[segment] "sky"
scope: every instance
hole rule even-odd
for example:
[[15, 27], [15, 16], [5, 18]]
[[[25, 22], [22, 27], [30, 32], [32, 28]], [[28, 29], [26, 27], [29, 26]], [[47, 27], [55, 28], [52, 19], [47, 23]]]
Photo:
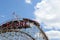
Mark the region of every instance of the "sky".
[[15, 12], [16, 14], [17, 15], [19, 16], [17, 17], [24, 18], [28, 18], [33, 19], [39, 22], [41, 26], [41, 27], [47, 35], [50, 40], [60, 40], [60, 0], [0, 0], [0, 24], [1, 24], [7, 21], [15, 19], [14, 18], [14, 17], [12, 13]]

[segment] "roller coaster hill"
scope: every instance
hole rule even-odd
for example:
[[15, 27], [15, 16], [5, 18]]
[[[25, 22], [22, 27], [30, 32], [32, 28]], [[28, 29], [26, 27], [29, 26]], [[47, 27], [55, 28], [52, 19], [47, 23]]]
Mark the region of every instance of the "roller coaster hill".
[[5, 28], [12, 29], [10, 28], [14, 29], [18, 29], [19, 27], [19, 29], [26, 28], [24, 29], [29, 28], [30, 28], [29, 22], [30, 23], [32, 23], [37, 26], [40, 26], [38, 22], [25, 18], [22, 19], [24, 20], [18, 20], [10, 21], [6, 23], [4, 23], [4, 24], [0, 26], [0, 30], [1, 28]]
[[[13, 32], [11, 31], [17, 32], [19, 31], [14, 29], [21, 29], [19, 30], [23, 29], [27, 29], [32, 27], [34, 27], [30, 25], [32, 24], [35, 25], [40, 31], [43, 35], [42, 35], [44, 40], [48, 40], [48, 38], [41, 28], [40, 29], [40, 24], [36, 21], [26, 18], [22, 18], [22, 20], [12, 20], [2, 24], [1, 26], [0, 24], [0, 34], [8, 32]], [[30, 36], [33, 40], [37, 40], [35, 39]], [[28, 35], [28, 34], [27, 33], [27, 35]]]

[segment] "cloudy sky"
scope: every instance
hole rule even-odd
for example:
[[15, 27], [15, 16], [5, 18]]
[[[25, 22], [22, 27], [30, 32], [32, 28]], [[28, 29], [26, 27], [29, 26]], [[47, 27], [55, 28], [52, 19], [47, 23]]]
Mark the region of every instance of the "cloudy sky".
[[8, 20], [13, 20], [14, 18], [15, 17], [11, 14], [14, 12], [21, 18], [23, 17], [33, 19], [39, 22], [40, 23], [42, 28], [47, 35], [50, 40], [60, 40], [60, 0], [0, 0], [0, 24], [2, 24], [2, 23], [7, 21]]

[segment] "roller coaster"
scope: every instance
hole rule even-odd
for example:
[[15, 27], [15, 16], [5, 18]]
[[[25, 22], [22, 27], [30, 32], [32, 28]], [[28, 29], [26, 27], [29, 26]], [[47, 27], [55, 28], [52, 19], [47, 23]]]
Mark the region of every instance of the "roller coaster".
[[[48, 38], [44, 32], [41, 28], [39, 23], [37, 21], [26, 18], [22, 18], [22, 20], [12, 20], [2, 24], [1, 26], [0, 24], [0, 39], [3, 40], [48, 40]], [[34, 35], [38, 32], [35, 32], [36, 30], [39, 31], [39, 36], [41, 37], [34, 37]], [[35, 29], [36, 26], [37, 29]]]

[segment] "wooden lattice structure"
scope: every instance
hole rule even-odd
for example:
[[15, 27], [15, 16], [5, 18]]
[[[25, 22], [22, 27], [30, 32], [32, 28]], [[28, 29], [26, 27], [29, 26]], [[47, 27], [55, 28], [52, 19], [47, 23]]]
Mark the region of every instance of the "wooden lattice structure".
[[[40, 29], [40, 24], [37, 22], [33, 20], [25, 18], [21, 19], [23, 20], [16, 20], [7, 22], [1, 25], [0, 26], [0, 34], [2, 34], [8, 32], [19, 32], [28, 36], [28, 39], [30, 36], [30, 39], [28, 40], [37, 40], [30, 35], [29, 34], [19, 30], [24, 29], [32, 28], [31, 27], [30, 23], [31, 25], [31, 23], [37, 27], [40, 31], [42, 34], [43, 40], [48, 40], [47, 36], [45, 34], [41, 28]], [[22, 40], [24, 40], [23, 38]], [[33, 26], [32, 25], [32, 27], [33, 27]], [[6, 36], [6, 35], [5, 34], [5, 36]], [[4, 40], [5, 40], [5, 39], [4, 38]], [[8, 40], [8, 39], [7, 38], [7, 40]], [[26, 39], [25, 38], [25, 40], [26, 40]]]

